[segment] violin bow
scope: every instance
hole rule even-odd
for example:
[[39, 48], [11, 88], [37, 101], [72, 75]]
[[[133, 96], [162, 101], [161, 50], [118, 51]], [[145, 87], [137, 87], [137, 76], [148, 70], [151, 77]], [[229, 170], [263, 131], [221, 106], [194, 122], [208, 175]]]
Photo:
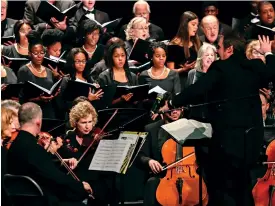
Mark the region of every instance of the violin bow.
[[195, 153], [193, 152], [185, 156], [181, 159], [164, 167], [163, 166], [162, 170], [166, 170], [172, 167], [176, 164], [190, 157], [191, 156], [195, 155]]
[[98, 137], [99, 139], [99, 137], [107, 126], [117, 113], [118, 111], [118, 109], [115, 110], [115, 111], [106, 123], [102, 129], [99, 134], [96, 134], [93, 140], [87, 148], [83, 153], [81, 157], [79, 158], [78, 163], [79, 165], [79, 163], [83, 158], [92, 146], [97, 139]]
[[[55, 151], [54, 154], [59, 160], [62, 164], [68, 171], [75, 180], [80, 182], [80, 180], [77, 176], [72, 170], [69, 166], [63, 159], [57, 151]], [[93, 195], [91, 194], [89, 194], [89, 197], [93, 199], [95, 199]], [[51, 148], [52, 148], [51, 142], [50, 141], [48, 149]], [[53, 139], [52, 135], [51, 137], [50, 135], [51, 140]]]

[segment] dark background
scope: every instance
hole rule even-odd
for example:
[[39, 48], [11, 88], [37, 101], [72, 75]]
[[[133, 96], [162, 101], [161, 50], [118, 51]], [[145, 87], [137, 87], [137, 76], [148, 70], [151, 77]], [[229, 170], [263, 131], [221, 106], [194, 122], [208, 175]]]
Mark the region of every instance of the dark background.
[[[176, 34], [179, 23], [179, 20], [182, 13], [189, 10], [195, 12], [199, 16], [200, 20], [202, 16], [202, 1], [149, 1], [151, 8], [151, 12], [150, 21], [161, 27], [164, 31], [166, 39], [171, 39]], [[124, 187], [124, 199], [129, 201], [130, 200], [137, 200], [142, 199], [143, 195], [143, 183], [144, 173], [133, 165], [123, 177]], [[122, 23], [124, 24], [128, 23], [132, 16], [132, 8], [135, 1], [97, 1], [94, 8], [107, 12], [109, 15], [111, 20], [118, 18], [123, 17]], [[237, 18], [245, 17], [250, 11], [249, 1], [235, 2], [224, 1], [219, 3], [219, 8], [220, 12], [219, 17], [220, 21], [229, 25], [231, 25], [232, 17], [239, 17]], [[8, 13], [8, 17], [16, 19], [22, 19], [24, 12], [24, 7], [25, 1], [9, 1]]]
[[[176, 34], [179, 22], [180, 17], [183, 12], [189, 10], [195, 12], [199, 16], [200, 20], [202, 16], [202, 1], [149, 1], [151, 9], [151, 14], [150, 18], [151, 22], [159, 26], [164, 30], [166, 39], [170, 39]], [[122, 24], [128, 23], [132, 16], [132, 8], [135, 1], [97, 1], [94, 8], [107, 12], [109, 15], [111, 20], [118, 18], [123, 17]], [[250, 9], [248, 1], [236, 2], [223, 1], [219, 3], [219, 8], [220, 12], [219, 17], [220, 21], [231, 25], [232, 17], [243, 17], [248, 14]], [[24, 12], [24, 7], [25, 1], [9, 1], [8, 13], [8, 17], [16, 19], [22, 19]]]

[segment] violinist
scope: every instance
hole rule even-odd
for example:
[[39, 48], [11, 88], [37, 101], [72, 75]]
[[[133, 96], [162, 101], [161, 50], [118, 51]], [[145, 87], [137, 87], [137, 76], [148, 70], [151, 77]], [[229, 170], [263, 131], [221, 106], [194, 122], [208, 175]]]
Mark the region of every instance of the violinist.
[[175, 121], [179, 119], [183, 116], [183, 110], [175, 110], [170, 113], [165, 113], [164, 118], [156, 122], [150, 124], [145, 127], [145, 131], [149, 132], [149, 133], [143, 146], [137, 157], [137, 164], [142, 168], [154, 174], [148, 179], [145, 187], [144, 196], [144, 206], [155, 206], [160, 205], [156, 199], [156, 191], [160, 181], [160, 178], [155, 175], [162, 171], [162, 157], [161, 153], [162, 145], [169, 139], [169, 135], [166, 131], [161, 128], [162, 125]]
[[50, 153], [47, 153], [37, 142], [36, 136], [40, 133], [42, 122], [42, 110], [37, 104], [29, 102], [22, 105], [19, 110], [18, 114], [21, 127], [17, 137], [11, 146], [7, 156], [7, 170], [9, 174], [25, 175], [34, 179], [42, 189], [48, 204], [46, 205], [82, 205], [82, 201], [87, 198], [93, 191], [88, 183], [74, 180], [71, 176], [68, 176], [63, 173], [56, 167], [52, 161]]
[[[3, 141], [8, 138], [8, 139], [11, 137], [12, 133], [14, 130], [13, 118], [17, 115], [16, 114], [13, 110], [3, 107], [2, 106], [1, 115], [1, 171], [1, 177], [3, 180], [3, 176], [7, 173], [6, 168], [7, 170], [6, 163], [6, 159], [7, 151], [4, 145]], [[1, 201], [3, 205], [6, 205], [7, 199], [6, 194], [4, 191], [3, 186], [1, 183], [2, 193], [1, 191], [2, 200], [3, 201]]]
[[[59, 151], [62, 157], [73, 157], [79, 160], [79, 159], [93, 140], [93, 130], [97, 122], [97, 114], [94, 108], [89, 101], [81, 101], [74, 106], [70, 111], [69, 115], [69, 119], [72, 130], [68, 131], [65, 137], [63, 145]], [[79, 178], [84, 180], [88, 182], [93, 185], [93, 188], [95, 199], [90, 201], [92, 205], [98, 205], [102, 206], [105, 205], [106, 198], [108, 187], [107, 183], [101, 178], [101, 174], [96, 171], [91, 171], [88, 169], [93, 157], [96, 148], [92, 147], [78, 164], [75, 172]]]

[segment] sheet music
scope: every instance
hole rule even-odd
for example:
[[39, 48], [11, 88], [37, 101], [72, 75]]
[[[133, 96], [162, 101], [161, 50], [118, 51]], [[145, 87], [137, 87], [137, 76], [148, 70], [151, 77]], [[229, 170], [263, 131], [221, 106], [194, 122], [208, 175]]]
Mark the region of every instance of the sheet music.
[[212, 136], [212, 128], [211, 124], [199, 122], [195, 120], [190, 120], [183, 118], [171, 123], [163, 125], [162, 128], [170, 134], [179, 142], [183, 144], [186, 140], [191, 139], [197, 140], [205, 138], [211, 138]]
[[150, 89], [148, 93], [151, 94], [153, 92], [155, 92], [159, 94], [164, 94], [168, 91], [166, 91], [160, 87], [158, 86], [153, 87], [155, 88]]
[[89, 170], [108, 171], [118, 172], [119, 173], [123, 163], [124, 159], [125, 159], [129, 149], [131, 145], [130, 141], [118, 139], [119, 140], [101, 140], [96, 151], [91, 163], [89, 167]]

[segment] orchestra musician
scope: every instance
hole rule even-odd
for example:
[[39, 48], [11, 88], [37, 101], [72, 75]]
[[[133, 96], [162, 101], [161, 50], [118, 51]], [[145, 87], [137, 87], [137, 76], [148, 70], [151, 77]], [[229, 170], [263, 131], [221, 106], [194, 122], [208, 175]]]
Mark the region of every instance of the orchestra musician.
[[[244, 54], [244, 44], [240, 39], [233, 34], [226, 34], [220, 38], [218, 45], [218, 53], [222, 61], [217, 61], [212, 64], [205, 76], [169, 101], [170, 108], [191, 104], [198, 98], [208, 92], [208, 101], [223, 101], [219, 103], [209, 105], [213, 133], [209, 149], [209, 164], [212, 169], [209, 173], [209, 182], [208, 186], [209, 198], [209, 205], [231, 205], [253, 205], [250, 171], [260, 158], [260, 153], [263, 142], [263, 124], [260, 99], [258, 92], [262, 82], [266, 82], [275, 76], [275, 58], [271, 51], [271, 43], [267, 37], [259, 37], [260, 45], [260, 50], [266, 57], [266, 65], [260, 60], [246, 60]], [[169, 107], [166, 105], [159, 110], [165, 110]], [[248, 133], [246, 132], [253, 127], [253, 132]]]
[[169, 138], [169, 134], [165, 130], [160, 127], [163, 125], [175, 121], [179, 119], [183, 116], [183, 110], [173, 110], [172, 112], [164, 114], [164, 118], [156, 122], [150, 124], [145, 127], [145, 131], [149, 133], [142, 148], [137, 157], [136, 162], [141, 168], [148, 172], [152, 172], [152, 174], [147, 181], [145, 186], [144, 195], [144, 206], [155, 206], [159, 205], [156, 199], [156, 191], [161, 178], [156, 175], [162, 171], [162, 157], [161, 152], [162, 146]]
[[[93, 130], [97, 122], [97, 114], [94, 108], [89, 101], [80, 101], [74, 105], [70, 111], [69, 115], [69, 119], [72, 130], [68, 130], [64, 138], [64, 142], [63, 146], [59, 150], [60, 155], [65, 158], [69, 157], [73, 157], [78, 160], [83, 154], [86, 150], [89, 145], [92, 141], [94, 137]], [[107, 196], [109, 187], [106, 181], [108, 177], [102, 176], [99, 172], [95, 171], [90, 171], [89, 166], [92, 160], [96, 147], [92, 146], [92, 147], [78, 164], [78, 166], [75, 171], [75, 172], [79, 178], [93, 185], [93, 190], [95, 199], [90, 201], [92, 205], [98, 205], [102, 206], [107, 204], [106, 194]]]
[[[36, 137], [40, 132], [42, 124], [42, 110], [37, 104], [29, 102], [21, 106], [18, 113], [21, 128], [16, 139], [12, 144], [7, 155], [7, 169], [8, 173], [18, 175], [25, 175], [34, 179], [42, 189], [48, 203], [48, 205], [82, 205], [83, 200], [88, 197], [89, 193], [92, 193], [92, 189], [88, 183], [78, 181], [60, 171], [58, 167], [56, 167], [51, 158], [51, 153], [49, 153], [37, 143]], [[36, 201], [33, 205], [37, 205]]]

